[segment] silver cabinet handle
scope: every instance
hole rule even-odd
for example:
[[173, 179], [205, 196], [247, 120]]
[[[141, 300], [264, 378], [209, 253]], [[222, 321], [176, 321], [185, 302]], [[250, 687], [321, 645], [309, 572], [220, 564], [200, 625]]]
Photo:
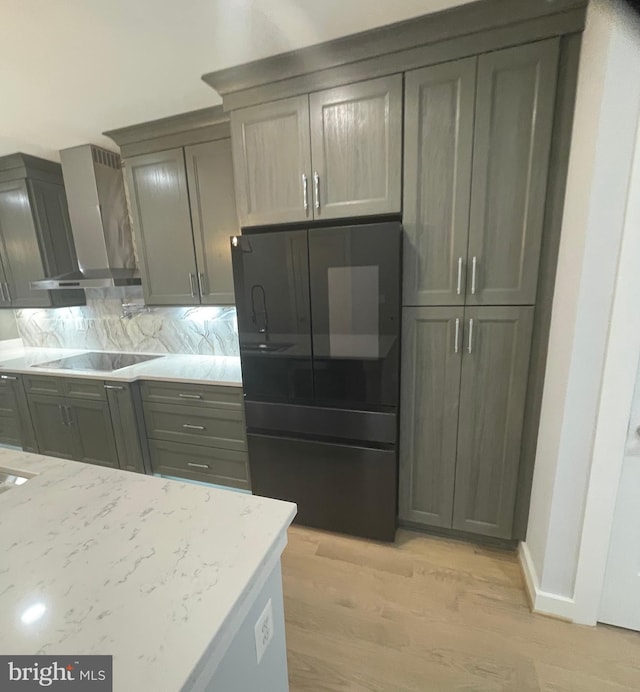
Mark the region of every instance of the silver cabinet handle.
[[454, 353], [459, 353], [459, 346], [460, 324], [460, 318], [456, 318], [455, 323], [455, 330], [454, 349]]
[[58, 405], [62, 421], [62, 423], [65, 427], [69, 425], [68, 424], [66, 416], [66, 407], [62, 405]]
[[104, 387], [104, 389], [111, 390], [124, 390], [124, 386], [116, 385], [105, 384]]
[[457, 285], [456, 291], [457, 295], [461, 295], [462, 283], [462, 277], [463, 261], [462, 257], [458, 257], [458, 262]]
[[473, 255], [472, 262], [472, 282], [471, 291], [472, 295], [475, 295], [476, 291], [476, 284], [477, 262], [477, 257]]
[[192, 430], [204, 431], [206, 428], [203, 426], [188, 424], [183, 424], [182, 428]]
[[209, 291], [207, 281], [204, 272], [198, 272], [198, 281], [200, 293], [201, 297], [202, 296], [208, 295]]
[[315, 209], [318, 210], [320, 209], [320, 193], [319, 191], [320, 179], [319, 175], [316, 170], [314, 173], [314, 187], [315, 205]]
[[190, 399], [198, 399], [196, 400], [202, 399], [202, 395], [196, 394], [188, 394], [180, 393], [177, 395], [181, 398]]
[[71, 409], [69, 406], [65, 406], [67, 421], [68, 426], [72, 426], [73, 423]]
[[10, 302], [12, 298], [11, 299], [11, 294], [10, 287], [8, 282], [5, 282], [4, 286], [6, 291], [7, 301]]
[[5, 293], [5, 285], [4, 283], [0, 283], [0, 291], [1, 295], [0, 297], [3, 303], [4, 302], [8, 302], [8, 300]]
[[195, 468], [209, 469], [209, 465], [207, 464], [203, 464], [192, 462], [187, 462], [187, 466]]
[[308, 200], [308, 180], [307, 175], [303, 173], [301, 177], [302, 177], [303, 194], [303, 201], [304, 211], [308, 211], [309, 207]]
[[469, 330], [468, 349], [468, 353], [471, 354], [473, 349], [473, 339], [474, 319], [470, 317], [469, 322]]
[[16, 376], [2, 375], [0, 377], [1, 380], [5, 380], [5, 381], [9, 380], [12, 381], [16, 381], [18, 378]]
[[195, 276], [193, 273], [189, 273], [189, 279], [191, 291], [191, 296], [195, 298], [197, 295], [197, 291], [195, 281]]

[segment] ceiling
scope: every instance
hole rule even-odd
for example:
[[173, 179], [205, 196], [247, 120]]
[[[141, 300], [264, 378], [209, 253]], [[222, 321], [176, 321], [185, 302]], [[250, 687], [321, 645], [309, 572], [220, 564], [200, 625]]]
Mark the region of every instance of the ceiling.
[[100, 135], [104, 131], [220, 103], [219, 95], [199, 79], [204, 73], [461, 4], [472, 0], [184, 0], [0, 0], [0, 155], [21, 151], [57, 160], [59, 149], [89, 142], [114, 148], [114, 143]]

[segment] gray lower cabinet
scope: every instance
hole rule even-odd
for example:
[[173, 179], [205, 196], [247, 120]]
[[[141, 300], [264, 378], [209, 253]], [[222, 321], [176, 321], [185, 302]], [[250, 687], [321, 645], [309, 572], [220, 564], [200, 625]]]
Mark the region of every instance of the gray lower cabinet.
[[328, 219], [357, 216], [396, 213], [401, 211], [402, 129], [402, 75], [398, 74], [313, 93], [309, 97], [311, 136], [311, 154], [313, 169], [314, 219]]
[[74, 459], [88, 463], [118, 468], [118, 457], [112, 424], [109, 404], [105, 401], [94, 401], [79, 399], [66, 399], [68, 425], [72, 429], [75, 447]]
[[404, 312], [400, 458], [400, 517], [402, 521], [507, 539], [511, 538], [531, 340], [534, 308], [514, 306], [460, 308], [406, 308]]
[[40, 453], [45, 455], [67, 459], [74, 459], [77, 449], [74, 437], [74, 430], [68, 423], [68, 412], [66, 407], [67, 401], [65, 397], [59, 396], [36, 394], [29, 394], [28, 399], [31, 416]]
[[145, 467], [142, 441], [145, 435], [144, 431], [140, 400], [137, 386], [125, 383], [105, 383], [105, 389], [109, 406], [118, 459], [120, 468], [134, 472], [145, 473]]
[[38, 448], [28, 407], [21, 376], [5, 373], [0, 376], [0, 443], [10, 445], [23, 447], [24, 451], [37, 452]]
[[399, 519], [417, 523], [450, 528], [452, 520], [460, 389], [460, 376], [462, 364], [462, 325], [465, 311], [462, 307], [418, 307], [404, 309], [402, 335], [401, 423], [400, 438]]
[[311, 191], [311, 157], [308, 96], [304, 95], [233, 111], [230, 117], [236, 194], [240, 226], [252, 226], [304, 221], [313, 218]]
[[139, 403], [136, 407], [135, 385], [125, 384], [109, 384], [97, 379], [26, 375], [24, 381], [30, 416], [37, 445], [42, 454], [135, 471], [144, 472], [142, 441], [144, 436], [141, 428], [142, 416]]
[[462, 365], [453, 529], [501, 538], [511, 538], [517, 483], [534, 309], [530, 307], [485, 307], [465, 309], [465, 352]]
[[229, 237], [238, 232], [233, 182], [230, 139], [219, 140], [126, 158], [125, 170], [140, 260], [145, 300], [148, 305], [225, 305], [234, 303], [230, 247]]
[[143, 382], [141, 388], [146, 432], [152, 471], [159, 474], [186, 478], [245, 489], [250, 489], [247, 448], [242, 407], [243, 393], [239, 387], [171, 383]]

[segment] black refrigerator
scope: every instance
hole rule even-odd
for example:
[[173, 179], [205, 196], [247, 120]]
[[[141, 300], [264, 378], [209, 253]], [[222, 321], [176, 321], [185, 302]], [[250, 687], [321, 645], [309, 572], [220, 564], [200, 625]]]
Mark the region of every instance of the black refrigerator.
[[402, 228], [399, 223], [393, 222], [325, 228], [245, 232], [231, 241], [251, 480], [254, 494], [297, 502], [299, 524], [387, 541], [394, 540], [397, 514], [398, 420], [400, 329], [401, 251]]

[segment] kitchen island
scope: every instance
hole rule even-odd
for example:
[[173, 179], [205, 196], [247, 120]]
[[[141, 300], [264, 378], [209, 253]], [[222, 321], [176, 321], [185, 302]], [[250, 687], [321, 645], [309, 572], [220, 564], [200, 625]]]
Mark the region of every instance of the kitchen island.
[[[246, 692], [259, 689], [277, 692], [288, 689], [280, 556], [286, 544], [286, 531], [297, 510], [293, 504], [239, 493], [0, 448], [0, 470], [29, 479], [0, 495], [0, 653], [9, 655], [32, 654], [113, 654], [114, 691], [128, 690]], [[257, 636], [269, 640], [259, 662]], [[270, 601], [272, 613], [267, 624], [262, 621]]]

